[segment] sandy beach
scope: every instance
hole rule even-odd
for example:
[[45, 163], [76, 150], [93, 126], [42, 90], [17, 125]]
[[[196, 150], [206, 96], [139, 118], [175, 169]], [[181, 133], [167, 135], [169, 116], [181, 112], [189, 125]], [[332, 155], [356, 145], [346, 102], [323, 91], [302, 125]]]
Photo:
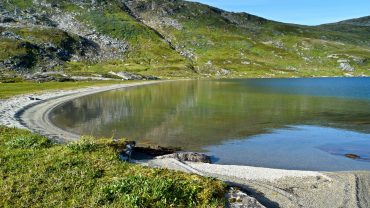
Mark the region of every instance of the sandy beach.
[[[258, 167], [182, 162], [172, 159], [155, 159], [150, 161], [140, 162], [143, 165], [156, 168], [165, 168], [217, 178], [228, 183], [239, 187], [267, 207], [345, 207], [352, 208], [356, 207], [363, 208], [370, 207], [370, 172], [338, 172], [334, 173], [309, 171], [282, 170]], [[53, 125], [49, 120], [48, 115], [52, 109], [61, 104], [73, 99], [95, 93], [117, 89], [157, 83], [157, 81], [135, 83], [114, 85], [101, 87], [93, 87], [76, 90], [56, 91], [37, 94], [17, 96], [9, 99], [0, 101], [0, 124], [11, 127], [24, 128], [46, 136], [59, 142], [66, 142], [78, 139], [80, 136], [63, 130]]]

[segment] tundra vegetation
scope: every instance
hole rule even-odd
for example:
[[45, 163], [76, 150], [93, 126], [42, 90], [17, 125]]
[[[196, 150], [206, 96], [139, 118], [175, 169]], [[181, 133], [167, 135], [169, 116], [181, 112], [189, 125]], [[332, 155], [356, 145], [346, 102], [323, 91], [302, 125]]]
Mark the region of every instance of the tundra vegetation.
[[244, 13], [233, 13], [197, 3], [178, 0], [174, 1], [154, 0], [111, 0], [107, 1], [75, 0], [58, 1], [52, 0], [29, 0], [25, 1], [9, 0], [0, 3], [1, 20], [0, 25], [0, 67], [3, 75], [23, 77], [27, 74], [38, 72], [60, 72], [70, 76], [75, 75], [89, 76], [98, 74], [102, 75], [112, 72], [126, 72], [144, 75], [153, 75], [161, 78], [230, 77], [299, 77], [322, 76], [365, 76], [370, 74], [370, 63], [369, 16], [337, 23], [315, 26], [307, 26], [281, 23]]
[[116, 145], [111, 139], [99, 139], [88, 137], [84, 137], [79, 141], [66, 145], [56, 144], [44, 137], [28, 131], [0, 126], [0, 185], [1, 189], [0, 202], [0, 207], [171, 207], [175, 206], [190, 207], [223, 207], [226, 184], [215, 179], [161, 169], [152, 169], [119, 161]]

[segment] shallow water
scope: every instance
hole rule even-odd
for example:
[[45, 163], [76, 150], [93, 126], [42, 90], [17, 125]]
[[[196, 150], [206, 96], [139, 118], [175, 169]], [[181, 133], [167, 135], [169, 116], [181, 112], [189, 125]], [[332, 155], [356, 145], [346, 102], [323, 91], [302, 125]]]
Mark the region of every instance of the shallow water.
[[[192, 151], [205, 151], [214, 156], [215, 163], [238, 164], [278, 168], [314, 170], [359, 170], [370, 169], [369, 155], [370, 143], [370, 78], [313, 78], [311, 79], [255, 79], [237, 80], [183, 81], [169, 82], [152, 85], [106, 92], [83, 97], [63, 104], [52, 112], [51, 119], [57, 126], [75, 133], [118, 138], [125, 137], [147, 144], [155, 144], [180, 147]], [[362, 157], [362, 161], [345, 158], [344, 154], [356, 154]]]
[[[229, 141], [219, 145], [213, 145], [206, 148], [210, 155], [215, 155], [213, 162], [224, 164], [238, 164], [243, 165], [247, 164], [252, 166], [263, 167], [306, 170], [334, 171], [355, 170], [370, 170], [370, 161], [367, 161], [370, 154], [370, 142], [369, 135], [340, 129], [329, 128], [313, 126], [293, 126], [285, 129], [274, 130], [270, 133], [253, 136], [240, 140]], [[348, 153], [355, 153], [363, 158], [363, 161], [350, 159], [342, 156]], [[230, 159], [229, 155], [237, 156]]]

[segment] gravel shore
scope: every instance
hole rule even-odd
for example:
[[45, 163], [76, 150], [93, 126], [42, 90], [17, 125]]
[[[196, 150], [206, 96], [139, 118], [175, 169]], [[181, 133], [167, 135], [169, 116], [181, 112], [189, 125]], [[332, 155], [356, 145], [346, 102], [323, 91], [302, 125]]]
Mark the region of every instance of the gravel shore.
[[173, 159], [156, 159], [148, 161], [143, 165], [155, 168], [165, 168], [212, 177], [222, 180], [231, 185], [239, 187], [250, 196], [253, 197], [266, 207], [313, 208], [326, 208], [330, 207], [353, 208], [366, 208], [370, 207], [370, 172], [324, 172], [306, 171], [284, 170], [256, 167], [245, 166], [225, 165], [185, 162], [181, 162]]

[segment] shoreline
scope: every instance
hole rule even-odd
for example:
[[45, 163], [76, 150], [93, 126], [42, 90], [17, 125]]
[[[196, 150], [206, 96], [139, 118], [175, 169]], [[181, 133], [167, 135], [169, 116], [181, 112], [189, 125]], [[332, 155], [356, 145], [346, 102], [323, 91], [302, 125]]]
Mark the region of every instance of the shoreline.
[[[245, 166], [209, 164], [201, 163], [181, 162], [174, 159], [154, 159], [149, 161], [139, 162], [139, 164], [154, 168], [165, 168], [219, 179], [231, 185], [240, 187], [267, 207], [326, 207], [330, 206], [343, 207], [365, 207], [370, 204], [367, 194], [370, 190], [370, 172], [362, 171], [338, 172], [327, 172], [273, 169], [269, 168]], [[166, 81], [144, 81], [140, 82], [94, 87], [72, 90], [49, 91], [38, 94], [30, 94], [18, 96], [5, 100], [0, 100], [0, 125], [27, 129], [48, 137], [58, 142], [63, 143], [75, 140], [79, 138], [79, 136], [61, 129], [53, 125], [49, 119], [49, 114], [54, 108], [63, 103], [76, 98], [92, 94], [106, 91], [160, 83]]]
[[369, 198], [370, 188], [370, 171], [327, 172], [286, 170], [258, 167], [231, 165], [223, 165], [203, 163], [187, 162], [182, 162], [172, 158], [162, 158], [149, 160], [145, 162], [139, 162], [139, 164], [154, 168], [164, 168], [218, 179], [223, 181], [230, 186], [238, 188], [249, 196], [255, 199], [265, 207], [292, 207], [296, 208], [307, 207], [323, 208], [332, 207], [361, 208], [370, 206]]
[[78, 139], [80, 136], [64, 130], [52, 124], [48, 117], [48, 113], [61, 104], [77, 98], [93, 94], [107, 91], [120, 89], [166, 82], [164, 79], [160, 81], [144, 81], [131, 83], [117, 84], [104, 86], [81, 88], [83, 89], [48, 91], [39, 93], [20, 95], [12, 97], [8, 99], [0, 100], [0, 124], [9, 127], [14, 127], [23, 129], [27, 129], [48, 137], [59, 142], [66, 142]]

